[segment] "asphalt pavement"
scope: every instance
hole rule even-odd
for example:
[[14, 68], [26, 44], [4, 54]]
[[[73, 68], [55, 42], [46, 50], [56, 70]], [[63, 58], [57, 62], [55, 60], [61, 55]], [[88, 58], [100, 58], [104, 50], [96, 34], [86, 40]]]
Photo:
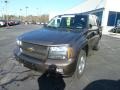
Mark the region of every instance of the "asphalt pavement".
[[87, 64], [86, 69], [84, 73], [79, 80], [74, 79], [74, 77], [65, 78], [61, 78], [55, 77], [56, 78], [50, 77], [46, 77], [46, 75], [40, 75], [42, 74], [37, 72], [27, 69], [29, 68], [24, 67], [15, 60], [13, 54], [13, 50], [15, 47], [16, 43], [15, 41], [17, 36], [18, 36], [26, 32], [27, 32], [41, 28], [41, 26], [37, 25], [19, 25], [15, 26], [6, 28], [0, 28], [0, 90], [46, 90], [45, 88], [49, 88], [48, 90], [52, 90], [54, 88], [59, 88], [55, 90], [120, 90], [120, 38], [104, 35], [103, 36], [100, 42], [100, 50], [96, 51], [94, 51], [93, 55], [89, 56], [87, 59]]

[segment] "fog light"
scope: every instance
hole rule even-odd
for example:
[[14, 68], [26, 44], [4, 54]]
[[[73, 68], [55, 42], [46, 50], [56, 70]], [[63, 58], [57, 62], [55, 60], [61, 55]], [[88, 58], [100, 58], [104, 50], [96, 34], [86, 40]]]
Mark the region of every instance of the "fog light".
[[57, 68], [56, 71], [62, 73], [63, 71], [63, 69]]

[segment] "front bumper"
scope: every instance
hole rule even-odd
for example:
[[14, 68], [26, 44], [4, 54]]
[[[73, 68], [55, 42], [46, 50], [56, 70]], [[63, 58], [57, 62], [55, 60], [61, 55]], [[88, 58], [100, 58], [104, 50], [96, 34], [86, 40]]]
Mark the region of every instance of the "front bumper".
[[58, 68], [56, 68], [56, 72], [60, 73], [62, 76], [72, 76], [73, 72], [74, 73], [76, 66], [76, 60], [75, 59], [65, 60], [54, 60], [48, 59], [44, 61], [38, 59], [25, 55], [21, 53], [20, 52], [19, 48], [17, 48], [14, 50], [14, 54], [16, 59], [17, 60], [21, 63], [26, 67], [30, 68], [30, 69], [38, 71], [42, 73], [45, 73], [48, 69], [49, 71], [49, 67], [50, 65], [54, 65]]

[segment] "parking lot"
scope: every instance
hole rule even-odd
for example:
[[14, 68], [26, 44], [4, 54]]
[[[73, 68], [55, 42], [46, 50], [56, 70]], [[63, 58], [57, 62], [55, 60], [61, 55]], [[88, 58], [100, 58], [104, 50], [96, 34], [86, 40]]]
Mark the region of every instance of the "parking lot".
[[[77, 80], [73, 78], [75, 77], [64, 78], [62, 82], [60, 83], [61, 85], [62, 86], [65, 81], [65, 90], [96, 90], [95, 88], [100, 86], [102, 87], [103, 86], [102, 84], [104, 83], [104, 87], [108, 89], [96, 89], [99, 90], [119, 90], [120, 82], [120, 38], [119, 38], [103, 35], [102, 39], [100, 42], [100, 50], [98, 51], [94, 51], [92, 56], [89, 56], [87, 59], [87, 66], [85, 71], [80, 80]], [[24, 67], [15, 60], [13, 54], [13, 50], [15, 47], [15, 43], [16, 37], [22, 34], [23, 33], [27, 32], [41, 28], [41, 26], [37, 25], [19, 25], [17, 26], [5, 28], [0, 28], [0, 90], [39, 90], [40, 86], [40, 80], [41, 74], [37, 72], [30, 70], [29, 69]], [[49, 85], [49, 81], [47, 81], [48, 84], [45, 85], [45, 87], [49, 86]], [[56, 82], [60, 82], [58, 81], [63, 79], [56, 79], [56, 80]], [[114, 89], [109, 89], [109, 88], [113, 88]]]

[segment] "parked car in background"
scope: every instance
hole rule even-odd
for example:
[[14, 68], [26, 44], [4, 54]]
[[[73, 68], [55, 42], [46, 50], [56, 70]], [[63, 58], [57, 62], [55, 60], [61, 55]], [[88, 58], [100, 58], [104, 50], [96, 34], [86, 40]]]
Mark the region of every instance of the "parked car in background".
[[36, 22], [37, 26], [38, 25], [42, 24], [40, 22]]
[[8, 20], [8, 25], [11, 26], [15, 25], [15, 22], [12, 20]]
[[19, 25], [21, 22], [18, 20], [14, 20], [14, 25]]
[[0, 20], [0, 27], [3, 27], [7, 25], [7, 24], [6, 20]]
[[7, 26], [19, 25], [20, 23], [20, 21], [18, 20], [7, 20], [9, 21], [5, 20], [0, 20], [0, 27], [3, 27], [9, 25]]
[[20, 21], [18, 20], [8, 20], [8, 24], [9, 26], [18, 25], [20, 24]]
[[120, 26], [117, 26], [113, 28], [108, 32], [116, 33], [120, 33]]
[[15, 59], [22, 63], [27, 67], [31, 69], [39, 71], [43, 73], [47, 71], [50, 71], [55, 70], [55, 72], [59, 73], [63, 76], [70, 76], [75, 75], [78, 79], [81, 76], [84, 70], [85, 69], [87, 56], [91, 53], [92, 50], [98, 50], [99, 48], [99, 42], [101, 38], [102, 34], [102, 32], [99, 22], [99, 18], [98, 20], [97, 16], [89, 14], [72, 14], [68, 15], [60, 15], [55, 17], [44, 27], [39, 30], [35, 30], [31, 32], [26, 33], [18, 37], [16, 43], [17, 41], [17, 46], [15, 50], [14, 51]]

